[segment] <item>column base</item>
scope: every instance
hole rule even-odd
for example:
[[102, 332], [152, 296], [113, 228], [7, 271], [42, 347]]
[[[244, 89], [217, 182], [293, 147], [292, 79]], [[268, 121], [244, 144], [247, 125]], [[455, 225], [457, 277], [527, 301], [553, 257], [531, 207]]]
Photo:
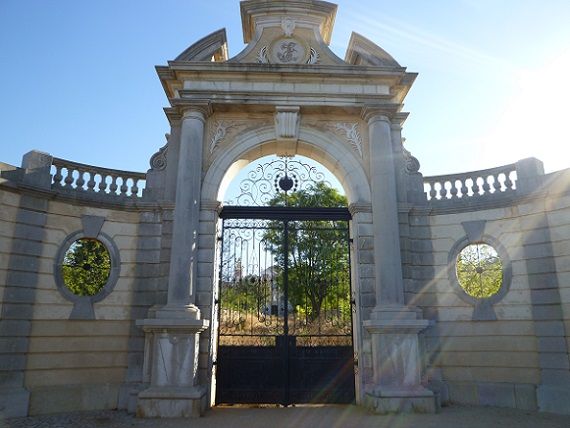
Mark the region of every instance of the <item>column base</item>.
[[420, 388], [412, 390], [382, 390], [378, 389], [372, 392], [365, 394], [364, 401], [364, 406], [375, 413], [381, 414], [394, 413], [437, 413], [438, 407], [433, 392], [424, 388]]
[[186, 388], [174, 387], [151, 387], [139, 393], [136, 412], [137, 417], [146, 418], [195, 418], [203, 415], [207, 407], [207, 398], [205, 388], [195, 387]]
[[4, 418], [21, 417], [28, 416], [29, 405], [30, 401], [30, 392], [26, 389], [22, 387], [9, 387], [7, 388], [0, 388], [0, 421]]
[[543, 384], [538, 386], [537, 391], [537, 398], [539, 411], [562, 414], [570, 414], [570, 408], [568, 405], [570, 398], [570, 386], [564, 385], [545, 385]]

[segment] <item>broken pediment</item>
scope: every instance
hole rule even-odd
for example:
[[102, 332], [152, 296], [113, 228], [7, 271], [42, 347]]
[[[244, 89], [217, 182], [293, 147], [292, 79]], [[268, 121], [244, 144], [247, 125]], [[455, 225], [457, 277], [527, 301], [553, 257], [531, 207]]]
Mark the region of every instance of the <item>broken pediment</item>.
[[400, 65], [393, 57], [380, 47], [368, 39], [357, 33], [353, 32], [351, 36], [345, 57], [346, 62], [352, 65], [358, 65], [384, 67], [400, 67]]
[[175, 61], [209, 61], [220, 62], [227, 61], [228, 55], [226, 32], [224, 28], [210, 34], [196, 42], [175, 58]]
[[239, 54], [229, 62], [292, 65], [315, 64], [332, 65], [345, 63], [333, 53], [328, 46], [331, 37], [337, 6], [329, 2], [313, 0], [287, 0], [283, 1], [250, 0], [241, 2], [241, 9], [244, 40], [249, 45]]

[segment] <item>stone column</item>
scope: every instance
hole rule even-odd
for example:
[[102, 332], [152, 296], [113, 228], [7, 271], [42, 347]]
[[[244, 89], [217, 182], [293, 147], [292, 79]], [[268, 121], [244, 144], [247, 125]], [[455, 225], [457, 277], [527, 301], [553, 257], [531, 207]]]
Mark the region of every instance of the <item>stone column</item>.
[[417, 318], [417, 312], [405, 306], [401, 256], [396, 178], [390, 119], [378, 109], [366, 109], [363, 114], [369, 125], [370, 157], [370, 173], [372, 200], [372, 213], [374, 240], [375, 278], [375, 291], [376, 303], [369, 320], [364, 322], [364, 326], [371, 335], [372, 343], [373, 377], [374, 387], [366, 394], [364, 402], [367, 406], [380, 413], [404, 411], [435, 412], [435, 399], [432, 392], [421, 386], [421, 370], [418, 337], [418, 333], [427, 327], [428, 321]]
[[195, 295], [197, 268], [198, 234], [201, 188], [203, 138], [205, 119], [205, 113], [203, 109], [190, 109], [185, 111], [182, 121], [180, 139], [173, 228], [167, 304], [166, 308], [178, 311], [183, 308], [188, 312], [194, 312], [199, 316], [198, 310], [195, 305]]
[[156, 316], [143, 320], [138, 320], [137, 324], [146, 332], [144, 373], [151, 386], [138, 395], [137, 415], [143, 417], [180, 417], [199, 416], [207, 406], [206, 388], [199, 385], [197, 380], [199, 345], [199, 334], [209, 326], [208, 321], [200, 319], [200, 311], [195, 305], [195, 292], [197, 280], [199, 210], [200, 210], [202, 163], [202, 153], [206, 112], [202, 107], [195, 107], [185, 110], [182, 121], [179, 151], [170, 266], [169, 275], [167, 304], [153, 311]]

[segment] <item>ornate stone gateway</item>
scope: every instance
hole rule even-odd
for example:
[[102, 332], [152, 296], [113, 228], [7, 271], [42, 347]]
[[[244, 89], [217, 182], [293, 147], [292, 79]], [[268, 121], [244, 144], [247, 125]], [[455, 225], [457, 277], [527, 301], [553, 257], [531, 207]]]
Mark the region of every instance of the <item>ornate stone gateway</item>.
[[[218, 401], [237, 401], [236, 390], [245, 401], [256, 401], [244, 391], [262, 390], [264, 399], [284, 403], [304, 401], [339, 401], [340, 386], [326, 390], [327, 382], [355, 383], [349, 399], [381, 413], [413, 410], [435, 412], [434, 393], [424, 387], [419, 335], [430, 324], [414, 306], [405, 284], [414, 284], [416, 273], [402, 263], [412, 261], [405, 220], [415, 206], [426, 205], [418, 165], [402, 145], [401, 128], [408, 114], [402, 111], [404, 98], [416, 78], [381, 48], [356, 33], [351, 36], [344, 61], [328, 48], [337, 6], [320, 0], [286, 1], [247, 0], [240, 3], [246, 48], [230, 59], [224, 30], [212, 33], [157, 70], [171, 105], [165, 110], [171, 124], [167, 145], [157, 152], [146, 180], [145, 196], [166, 201], [172, 224], [165, 224], [164, 257], [168, 264], [166, 303], [136, 322], [145, 331], [144, 388], [137, 396], [137, 413], [147, 417], [197, 415]], [[339, 180], [347, 195], [343, 204], [298, 204], [286, 199], [230, 206], [219, 209], [221, 195], [242, 167], [267, 155], [303, 155], [323, 165]], [[291, 249], [297, 245], [297, 234], [313, 235], [313, 248], [333, 241], [346, 255], [315, 260], [347, 260], [347, 219], [350, 223], [353, 298], [347, 294], [324, 312], [319, 310], [333, 304], [335, 293], [324, 293], [321, 304], [302, 297], [319, 281], [300, 287]], [[272, 190], [277, 185], [284, 195], [303, 194], [302, 179], [295, 175], [293, 159], [287, 158], [286, 174], [266, 177], [265, 184]], [[317, 358], [309, 363], [308, 355], [322, 352], [312, 341], [328, 346], [346, 346], [347, 352], [320, 375], [312, 372], [327, 366]], [[259, 363], [246, 363], [241, 355], [224, 358], [225, 346], [254, 346], [256, 359], [273, 346], [275, 358], [268, 356], [261, 371]], [[259, 236], [245, 241], [232, 253], [216, 251], [215, 237], [221, 237], [223, 246], [232, 242], [227, 234], [240, 231]], [[355, 321], [352, 333], [354, 348], [350, 350], [349, 339], [329, 339], [344, 334], [342, 317], [348, 307]], [[233, 392], [224, 373], [241, 373], [256, 380], [257, 384], [244, 384]], [[359, 371], [346, 382], [330, 376], [342, 367], [353, 373], [351, 352], [358, 356]], [[235, 220], [262, 221], [257, 228], [248, 222], [238, 229]], [[329, 217], [314, 207], [322, 207], [344, 215]], [[339, 233], [339, 239], [318, 238], [317, 233]], [[227, 271], [219, 274], [220, 259], [223, 255]], [[255, 290], [269, 297], [248, 296]], [[262, 383], [276, 375], [271, 384]], [[296, 374], [304, 377], [296, 384]]]
[[[349, 403], [355, 400], [352, 324], [353, 301], [351, 287], [348, 221], [351, 217], [346, 207], [330, 207], [345, 199], [321, 181], [325, 176], [306, 164], [285, 158], [260, 165], [241, 182], [241, 192], [236, 201], [249, 203], [266, 202], [268, 207], [225, 207], [222, 211], [221, 258], [217, 315], [219, 320], [218, 352], [216, 363], [216, 403], [268, 403], [288, 405], [294, 403]], [[302, 206], [312, 202], [329, 205], [325, 207]]]

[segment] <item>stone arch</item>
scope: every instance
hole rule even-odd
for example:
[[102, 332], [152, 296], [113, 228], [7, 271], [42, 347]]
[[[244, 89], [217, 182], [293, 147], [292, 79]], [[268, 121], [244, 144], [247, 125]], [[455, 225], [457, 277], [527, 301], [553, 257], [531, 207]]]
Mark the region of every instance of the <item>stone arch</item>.
[[[211, 210], [219, 205], [213, 202], [222, 200], [223, 193], [222, 188], [230, 183], [237, 173], [248, 164], [264, 156], [280, 153], [303, 155], [318, 162], [337, 178], [344, 190], [349, 204], [370, 204], [371, 198], [370, 184], [362, 161], [357, 153], [348, 143], [337, 136], [312, 127], [301, 126], [298, 141], [277, 141], [275, 137], [275, 126], [267, 125], [238, 135], [223, 149], [214, 152], [215, 158], [205, 171], [201, 192], [203, 210]], [[359, 296], [361, 284], [356, 247], [351, 246], [351, 289], [355, 296]], [[357, 326], [361, 325], [361, 309], [358, 302], [353, 320], [352, 334], [355, 355], [360, 355], [363, 348], [361, 334]], [[201, 279], [204, 286], [203, 292], [210, 292], [213, 300], [216, 294], [214, 290], [218, 287], [217, 266], [213, 264]], [[362, 378], [361, 374], [355, 374], [355, 388], [356, 400], [360, 403], [363, 397]], [[210, 343], [217, 343], [218, 325], [214, 318], [210, 327]], [[210, 405], [215, 404], [215, 381], [210, 382]], [[351, 226], [352, 236], [356, 236], [359, 220], [354, 218]], [[213, 261], [219, 261], [219, 249], [209, 249]], [[216, 223], [210, 223], [211, 226], [207, 240], [216, 232]], [[215, 356], [210, 352], [210, 363]], [[211, 218], [219, 218], [213, 214]], [[210, 374], [210, 379], [215, 375]], [[216, 304], [212, 299], [212, 305]]]
[[[212, 201], [218, 200], [224, 186], [227, 186], [236, 173], [248, 163], [263, 156], [284, 152], [302, 155], [320, 163], [330, 171], [339, 181], [343, 187], [349, 203], [367, 203], [371, 202], [370, 185], [362, 163], [357, 158], [356, 154], [347, 144], [340, 141], [337, 137], [309, 127], [301, 127], [298, 142], [293, 144], [280, 145], [275, 138], [275, 127], [267, 126], [237, 136], [230, 147], [216, 157], [205, 174], [202, 190], [202, 199]], [[236, 163], [243, 159], [243, 163]]]

